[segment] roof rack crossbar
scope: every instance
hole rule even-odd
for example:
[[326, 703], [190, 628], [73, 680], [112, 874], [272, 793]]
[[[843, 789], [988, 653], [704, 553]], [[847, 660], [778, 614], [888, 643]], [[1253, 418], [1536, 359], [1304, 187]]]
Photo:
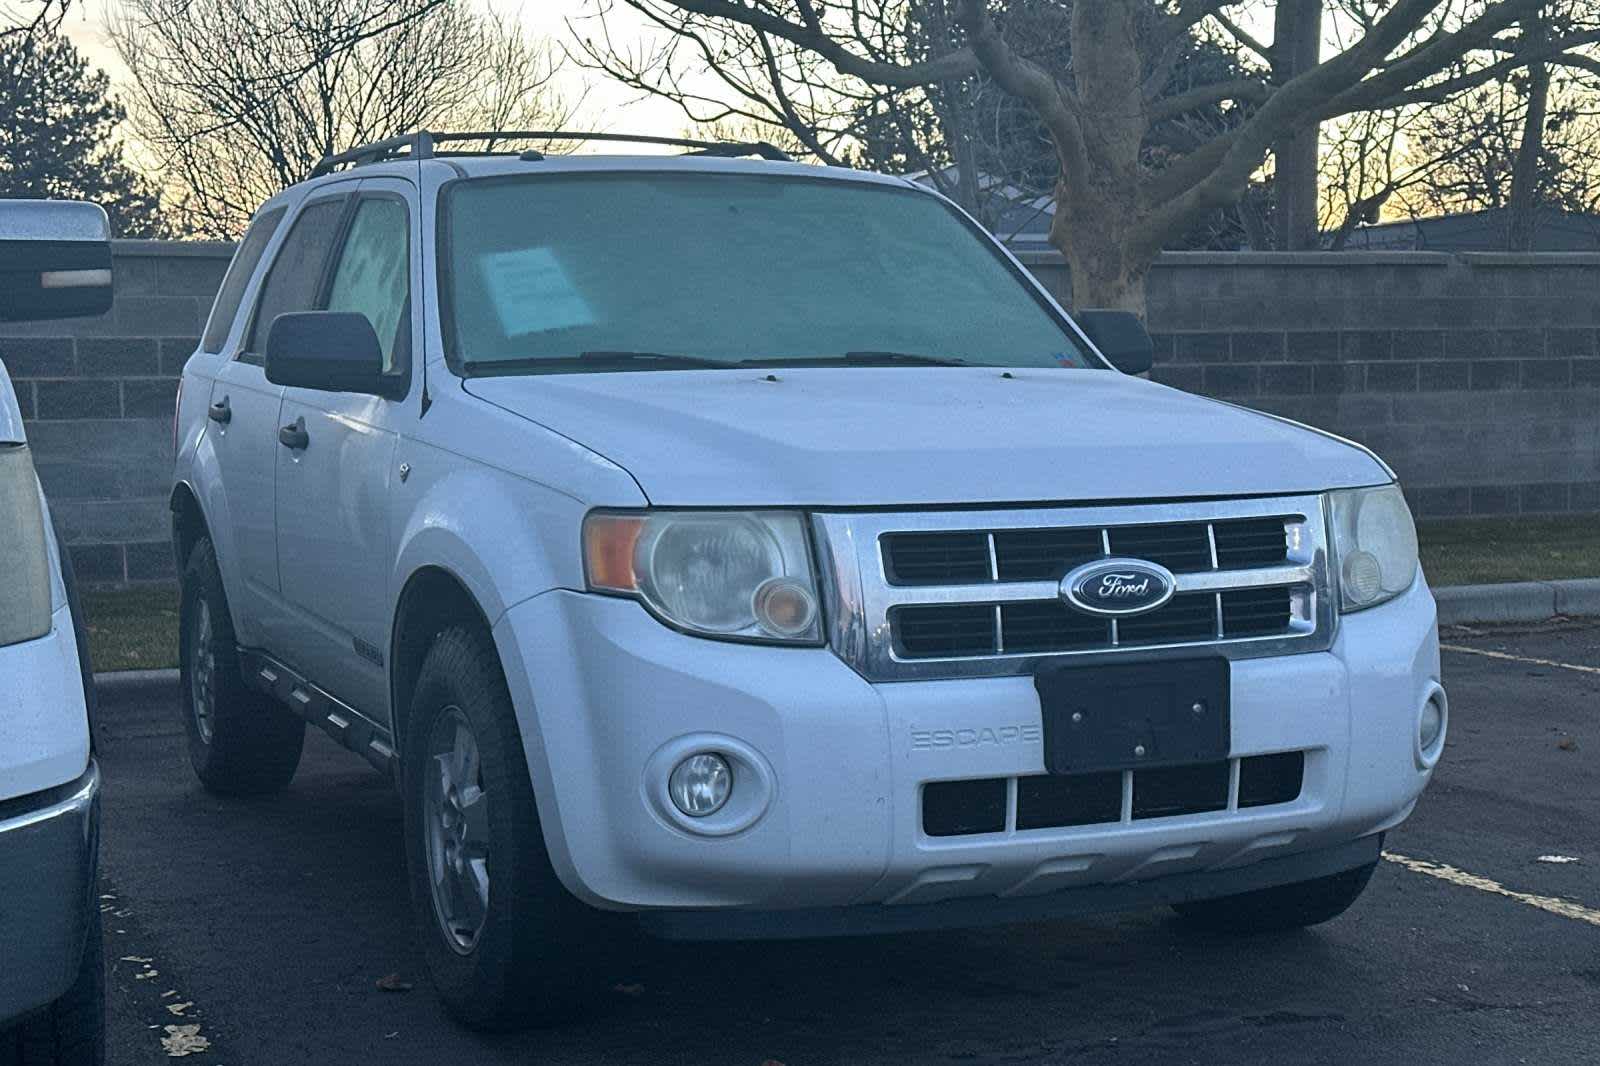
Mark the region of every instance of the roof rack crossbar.
[[[437, 132], [422, 130], [377, 141], [322, 158], [312, 170], [310, 177], [322, 176], [345, 164], [357, 166], [389, 159], [402, 158], [426, 159], [434, 157], [436, 145], [466, 141], [600, 141], [659, 145], [692, 149], [689, 154], [724, 157], [751, 155], [773, 161], [792, 161], [792, 156], [766, 141], [713, 141], [652, 135], [554, 130], [529, 130]], [[499, 154], [486, 151], [478, 154]]]

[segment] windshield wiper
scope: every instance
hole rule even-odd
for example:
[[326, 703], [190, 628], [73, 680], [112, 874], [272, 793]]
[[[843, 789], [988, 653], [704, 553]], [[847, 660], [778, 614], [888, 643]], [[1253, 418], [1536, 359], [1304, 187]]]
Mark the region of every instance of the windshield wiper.
[[648, 351], [614, 350], [588, 350], [579, 354], [578, 360], [586, 362], [608, 363], [613, 362], [622, 363], [647, 362], [678, 366], [709, 367], [727, 367], [732, 365], [725, 361], [696, 356]]
[[871, 350], [857, 350], [838, 355], [801, 356], [767, 359], [751, 359], [742, 361], [742, 365], [752, 366], [775, 365], [790, 365], [817, 366], [842, 364], [851, 365], [915, 365], [938, 366], [963, 366], [974, 365], [963, 359], [904, 352]]
[[588, 350], [573, 356], [556, 356], [475, 360], [465, 365], [466, 376], [473, 377], [491, 376], [522, 371], [544, 370], [569, 371], [593, 370], [603, 365], [649, 368], [726, 368], [733, 364], [724, 361], [694, 356], [642, 351], [612, 350]]

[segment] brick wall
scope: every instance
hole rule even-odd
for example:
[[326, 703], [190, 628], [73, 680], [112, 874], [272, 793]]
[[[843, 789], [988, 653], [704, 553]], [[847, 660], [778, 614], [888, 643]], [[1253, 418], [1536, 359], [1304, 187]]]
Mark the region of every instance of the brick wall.
[[112, 311], [99, 319], [0, 325], [0, 359], [11, 374], [23, 411], [38, 471], [81, 581], [100, 583], [172, 579], [174, 571], [167, 500], [171, 482], [171, 438], [176, 385], [183, 363], [192, 352], [233, 249], [231, 244], [117, 241], [113, 253], [116, 293]]
[[[1156, 379], [1316, 424], [1370, 445], [1395, 466], [1422, 516], [1600, 511], [1600, 255], [1577, 253], [1524, 255], [1360, 252], [1339, 254], [1179, 253], [1164, 255], [1150, 278], [1150, 323], [1157, 342]], [[0, 355], [17, 385], [41, 477], [83, 580], [98, 582], [162, 580], [173, 576], [166, 502], [170, 479], [171, 415], [178, 372], [193, 348], [232, 249], [229, 245], [124, 241], [114, 247], [117, 293], [114, 309], [104, 319], [0, 326]], [[1028, 256], [1027, 265], [1069, 306], [1071, 286], [1058, 256]]]
[[[1239, 402], [1330, 430], [1372, 447], [1394, 467], [1420, 516], [1534, 514], [1600, 510], [1600, 254], [1550, 254], [1363, 252], [1358, 253], [1168, 253], [1153, 270], [1149, 282], [1149, 323], [1156, 342], [1155, 379], [1181, 388]], [[1071, 286], [1059, 256], [1030, 256], [1028, 266], [1068, 305]]]

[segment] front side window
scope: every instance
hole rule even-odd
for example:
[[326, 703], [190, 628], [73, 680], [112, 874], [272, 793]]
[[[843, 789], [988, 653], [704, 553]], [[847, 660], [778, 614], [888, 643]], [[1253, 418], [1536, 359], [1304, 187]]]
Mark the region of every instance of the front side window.
[[247, 286], [267, 246], [281, 221], [286, 209], [279, 207], [260, 214], [250, 225], [228, 269], [215, 302], [202, 339], [202, 350], [209, 353], [220, 353], [229, 335]]
[[1019, 367], [1098, 367], [1063, 321], [1000, 254], [946, 203], [918, 191], [877, 184], [794, 177], [658, 174], [522, 176], [461, 181], [447, 189], [443, 210], [445, 343], [455, 365], [469, 375], [740, 365], [866, 365], [907, 362], [946, 362]]
[[384, 371], [389, 372], [404, 364], [410, 350], [408, 220], [406, 205], [398, 199], [385, 197], [363, 199], [358, 207], [332, 278], [325, 309], [364, 313], [375, 330], [384, 358]]
[[271, 323], [280, 313], [314, 310], [325, 262], [338, 235], [339, 223], [346, 201], [340, 197], [310, 203], [300, 212], [277, 254], [260, 292], [245, 349], [257, 361], [264, 350]]

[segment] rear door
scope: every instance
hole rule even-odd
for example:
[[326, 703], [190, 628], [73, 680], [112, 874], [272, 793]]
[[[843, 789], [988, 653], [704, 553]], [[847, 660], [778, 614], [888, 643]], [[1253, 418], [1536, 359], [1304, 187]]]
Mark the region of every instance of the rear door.
[[276, 538], [282, 597], [289, 615], [282, 639], [284, 653], [312, 682], [381, 724], [387, 724], [390, 542], [388, 501], [402, 421], [414, 417], [418, 400], [411, 385], [414, 345], [419, 323], [415, 253], [418, 236], [414, 186], [400, 179], [380, 178], [361, 182], [325, 279], [318, 308], [363, 313], [376, 331], [393, 387], [387, 397], [287, 388], [279, 423], [303, 428], [305, 446], [277, 448]]
[[[270, 629], [267, 624], [277, 607], [279, 582], [273, 510], [277, 429], [283, 389], [266, 381], [260, 352], [271, 317], [305, 299], [304, 276], [319, 270], [328, 253], [345, 196], [315, 196], [302, 206], [275, 254], [247, 324], [229, 348], [226, 330], [206, 340], [228, 349], [212, 386], [208, 426], [220, 473], [219, 483], [228, 537], [218, 537], [217, 549], [242, 641], [253, 642]], [[257, 232], [253, 226], [239, 255], [243, 258]]]

